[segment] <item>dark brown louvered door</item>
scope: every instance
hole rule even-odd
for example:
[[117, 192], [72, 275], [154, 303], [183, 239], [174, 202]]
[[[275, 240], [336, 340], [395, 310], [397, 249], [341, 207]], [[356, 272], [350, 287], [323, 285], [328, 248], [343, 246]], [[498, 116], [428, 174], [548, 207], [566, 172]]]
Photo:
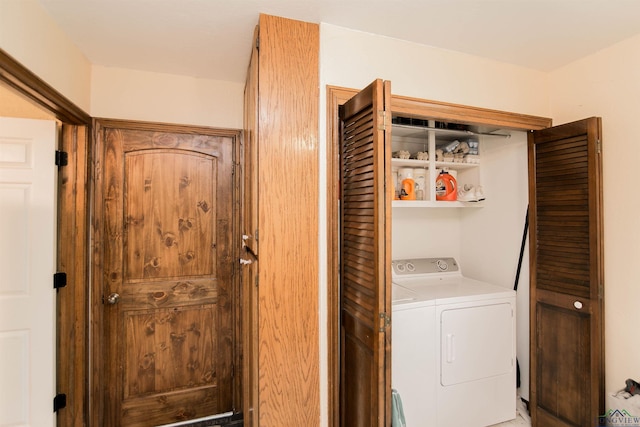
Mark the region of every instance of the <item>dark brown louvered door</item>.
[[603, 273], [602, 232], [602, 206], [600, 118], [589, 119], [533, 132], [529, 136], [529, 172], [531, 240], [530, 252], [531, 270], [530, 302], [531, 340], [530, 354], [531, 384], [530, 403], [533, 426], [593, 426], [604, 409]]
[[385, 124], [385, 104], [390, 103], [390, 83], [377, 80], [343, 105], [340, 112], [341, 126], [341, 242], [340, 246], [341, 272], [340, 276], [341, 288], [341, 389], [340, 422], [342, 427], [388, 427], [390, 423], [391, 376], [390, 369], [390, 317], [391, 312], [390, 243], [390, 223], [391, 199], [385, 190], [385, 182], [390, 182], [390, 126]]

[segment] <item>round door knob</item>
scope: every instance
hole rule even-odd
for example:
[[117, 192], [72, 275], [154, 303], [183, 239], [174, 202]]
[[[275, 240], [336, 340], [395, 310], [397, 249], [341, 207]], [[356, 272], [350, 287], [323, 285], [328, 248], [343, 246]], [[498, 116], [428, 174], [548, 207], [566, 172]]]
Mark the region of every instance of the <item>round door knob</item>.
[[112, 304], [112, 305], [117, 303], [120, 298], [120, 295], [117, 293], [111, 293], [107, 298], [107, 303]]
[[575, 308], [579, 310], [582, 309], [583, 305], [582, 302], [578, 301], [575, 301], [574, 304], [573, 304]]

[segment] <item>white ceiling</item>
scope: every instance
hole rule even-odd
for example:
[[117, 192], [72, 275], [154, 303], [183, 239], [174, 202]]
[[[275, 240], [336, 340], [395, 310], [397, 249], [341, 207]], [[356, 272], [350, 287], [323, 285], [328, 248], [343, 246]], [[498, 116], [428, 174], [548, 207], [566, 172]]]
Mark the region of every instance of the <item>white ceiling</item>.
[[311, 22], [321, 22], [456, 51], [464, 52], [544, 71], [549, 71], [636, 34], [640, 32], [640, 0], [314, 0], [38, 0], [57, 23], [93, 64], [238, 82], [244, 82], [254, 29], [260, 12]]

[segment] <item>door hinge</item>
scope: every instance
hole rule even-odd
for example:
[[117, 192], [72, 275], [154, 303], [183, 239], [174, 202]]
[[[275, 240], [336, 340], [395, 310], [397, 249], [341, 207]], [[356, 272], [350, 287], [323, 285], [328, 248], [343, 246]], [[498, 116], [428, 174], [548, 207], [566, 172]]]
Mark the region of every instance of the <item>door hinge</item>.
[[260, 48], [260, 40], [259, 35], [257, 38], [256, 36], [256, 41], [255, 45], [257, 50], [261, 49]]
[[599, 139], [597, 139], [596, 144], [596, 150], [598, 154], [601, 154], [602, 149], [601, 140]]
[[68, 165], [68, 153], [64, 151], [58, 150], [56, 150], [55, 155], [55, 165], [59, 167]]
[[60, 288], [66, 287], [67, 283], [67, 276], [65, 272], [58, 272], [53, 274], [53, 285], [54, 289], [58, 290]]
[[378, 113], [379, 119], [378, 130], [385, 131], [386, 131], [387, 125], [387, 115], [385, 110], [379, 110]]
[[380, 325], [379, 332], [385, 332], [385, 329], [390, 325], [391, 321], [390, 317], [385, 313], [379, 313]]
[[58, 412], [61, 409], [65, 408], [67, 404], [67, 398], [66, 394], [58, 394], [54, 397], [53, 402], [53, 406], [54, 412]]

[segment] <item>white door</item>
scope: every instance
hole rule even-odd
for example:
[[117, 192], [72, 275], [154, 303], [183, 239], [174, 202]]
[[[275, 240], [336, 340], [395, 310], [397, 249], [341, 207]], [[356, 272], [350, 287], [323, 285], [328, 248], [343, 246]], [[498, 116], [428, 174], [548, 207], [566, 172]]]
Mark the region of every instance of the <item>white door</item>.
[[0, 350], [0, 426], [24, 426], [45, 427], [54, 426], [53, 399], [55, 392], [55, 294], [52, 285], [52, 276], [55, 271], [55, 218], [56, 172], [54, 162], [56, 138], [56, 125], [54, 121], [0, 118]]

